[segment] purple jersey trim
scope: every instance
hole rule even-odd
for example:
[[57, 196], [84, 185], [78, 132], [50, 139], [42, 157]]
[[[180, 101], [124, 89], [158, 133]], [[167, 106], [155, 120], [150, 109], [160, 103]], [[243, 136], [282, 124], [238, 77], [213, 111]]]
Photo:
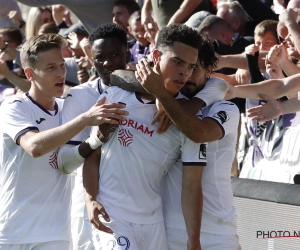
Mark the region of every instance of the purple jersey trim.
[[18, 146], [19, 144], [17, 142], [18, 138], [22, 135], [28, 132], [29, 131], [35, 130], [39, 131], [40, 130], [36, 127], [28, 127], [24, 129], [17, 133], [17, 134], [14, 139], [15, 142]]
[[[36, 105], [46, 113], [50, 115], [51, 116], [53, 115], [47, 110], [40, 105], [40, 104], [33, 100], [29, 94], [30, 93], [26, 93], [26, 96]], [[55, 101], [55, 114], [54, 114], [55, 116], [58, 112], [58, 105]]]
[[216, 122], [220, 127], [222, 131], [222, 135], [221, 138], [218, 139], [220, 140], [225, 136], [225, 132], [224, 127], [220, 124], [218, 120], [212, 117], [203, 117], [206, 118], [211, 119], [215, 121], [216, 121]]
[[182, 165], [187, 166], [205, 166], [208, 164], [205, 162], [182, 162]]

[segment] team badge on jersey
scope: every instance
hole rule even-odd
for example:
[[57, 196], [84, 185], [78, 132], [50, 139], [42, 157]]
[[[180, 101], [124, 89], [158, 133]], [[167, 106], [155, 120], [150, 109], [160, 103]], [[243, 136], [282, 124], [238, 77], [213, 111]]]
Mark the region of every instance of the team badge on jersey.
[[199, 150], [199, 159], [206, 159], [206, 144], [201, 144]]
[[58, 153], [54, 152], [53, 153], [49, 158], [49, 163], [53, 169], [58, 169], [57, 158], [57, 154]]
[[120, 129], [118, 133], [118, 140], [121, 145], [125, 147], [129, 146], [133, 141], [133, 135], [126, 129]]
[[229, 120], [229, 114], [228, 116], [227, 112], [223, 111], [219, 111], [218, 113], [213, 116], [214, 117], [218, 119], [222, 122], [222, 124], [227, 121]]

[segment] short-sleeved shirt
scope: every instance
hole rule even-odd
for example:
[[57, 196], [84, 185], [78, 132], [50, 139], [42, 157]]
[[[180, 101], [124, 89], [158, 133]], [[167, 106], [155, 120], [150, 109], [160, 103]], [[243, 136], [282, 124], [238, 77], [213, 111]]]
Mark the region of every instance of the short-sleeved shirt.
[[[233, 196], [231, 188], [231, 181], [230, 176], [232, 163], [235, 155], [236, 150], [237, 131], [239, 119], [239, 111], [235, 104], [227, 101], [219, 101], [203, 109], [201, 114], [197, 114], [200, 119], [206, 118], [213, 119], [220, 127], [223, 133], [222, 139], [207, 143], [207, 166], [203, 169], [202, 180], [203, 204], [203, 212], [202, 217], [201, 232], [224, 235], [236, 235], [236, 223], [235, 210], [233, 204]], [[179, 160], [175, 165], [165, 176], [162, 183], [163, 189], [162, 195], [164, 208], [165, 224], [168, 227], [186, 230], [185, 224], [182, 212], [181, 203], [182, 175], [182, 166]]]
[[[75, 118], [79, 115], [89, 110], [95, 104], [101, 93], [108, 87], [102, 83], [101, 78], [97, 78], [96, 80], [79, 85], [70, 89], [66, 97], [63, 108], [62, 121], [63, 124]], [[84, 197], [84, 193], [82, 179], [82, 166], [77, 169], [77, 173], [75, 179], [74, 187], [72, 193], [72, 203], [71, 216], [76, 217], [83, 217], [88, 220], [88, 218], [85, 206]], [[91, 127], [87, 127], [79, 133], [66, 144], [60, 148], [66, 148], [78, 145], [89, 137]]]
[[54, 150], [39, 157], [35, 158], [29, 155], [17, 142], [19, 137], [29, 131], [36, 130], [41, 132], [61, 125], [61, 113], [63, 101], [59, 99], [56, 100], [55, 111], [50, 111], [46, 110], [32, 99], [28, 93], [27, 93], [2, 102], [0, 109], [0, 142], [0, 233], [0, 244], [21, 244], [59, 240], [69, 241], [70, 237], [70, 201], [71, 189], [69, 177], [60, 173], [57, 163], [57, 150]]
[[144, 224], [155, 223], [163, 221], [162, 210], [162, 206], [160, 194], [160, 185], [163, 175], [167, 173], [180, 156], [184, 165], [196, 165], [202, 166], [206, 165], [206, 158], [205, 156], [206, 144], [201, 144], [195, 143], [190, 140], [173, 125], [163, 134], [157, 134], [158, 123], [151, 125], [153, 117], [157, 111], [155, 102], [143, 100], [138, 93], [130, 92], [121, 89], [117, 87], [111, 87], [104, 92], [100, 97], [106, 96], [106, 103], [116, 102], [125, 103], [129, 114], [124, 121], [120, 121], [119, 127], [111, 136], [109, 141], [102, 146], [99, 187], [97, 199], [105, 208], [108, 214], [113, 218], [127, 221], [133, 223]]

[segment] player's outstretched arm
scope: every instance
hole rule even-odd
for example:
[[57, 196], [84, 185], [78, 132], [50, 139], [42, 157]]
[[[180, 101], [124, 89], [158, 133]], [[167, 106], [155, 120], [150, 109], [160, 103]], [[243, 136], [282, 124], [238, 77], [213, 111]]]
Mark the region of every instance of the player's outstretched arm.
[[203, 166], [183, 166], [182, 185], [182, 199], [181, 197], [182, 204], [182, 208], [187, 230], [188, 237], [187, 248], [189, 250], [201, 250], [200, 241], [200, 233], [202, 213], [203, 203], [202, 185], [201, 181], [203, 169]]
[[94, 225], [96, 229], [109, 233], [114, 233], [111, 229], [103, 225], [99, 219], [99, 215], [103, 217], [107, 221], [111, 221], [103, 206], [97, 201], [98, 187], [100, 179], [99, 172], [99, 167], [101, 155], [101, 147], [97, 148], [92, 154], [87, 157], [84, 163], [83, 170], [83, 183], [85, 199], [86, 206], [90, 222]]
[[119, 120], [123, 120], [124, 119], [123, 115], [127, 115], [129, 113], [122, 109], [126, 106], [122, 104], [104, 104], [104, 98], [94, 105], [91, 109], [72, 120], [58, 127], [48, 130], [40, 132], [36, 130], [33, 130], [26, 133], [19, 137], [17, 142], [22, 146], [27, 153], [34, 157], [38, 157], [43, 155], [59, 147], [64, 144], [72, 138], [87, 126], [91, 126], [100, 125], [104, 123], [118, 124]]

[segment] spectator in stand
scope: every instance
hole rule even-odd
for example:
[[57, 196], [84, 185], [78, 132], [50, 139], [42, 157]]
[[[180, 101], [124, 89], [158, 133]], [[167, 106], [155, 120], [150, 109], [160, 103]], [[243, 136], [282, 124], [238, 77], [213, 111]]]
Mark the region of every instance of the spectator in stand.
[[[57, 4], [62, 4], [75, 14], [89, 32], [96, 28], [98, 24], [104, 23], [111, 22], [111, 15], [113, 7], [113, 3], [112, 0], [103, 1], [99, 0], [100, 1], [90, 0], [75, 0], [77, 1], [71, 0], [19, 0], [17, 1], [30, 6], [37, 6], [35, 7], [41, 6]], [[1, 1], [7, 1], [3, 0]]]
[[112, 13], [113, 17], [112, 21], [116, 24], [123, 28], [127, 33], [128, 46], [130, 49], [134, 45], [136, 41], [134, 37], [129, 31], [128, 29], [129, 23], [128, 24], [129, 19], [133, 12], [141, 10], [140, 9], [140, 8], [136, 1], [132, 0], [115, 0], [113, 3], [113, 9]]
[[128, 27], [129, 31], [134, 37], [136, 40], [136, 42], [130, 50], [131, 54], [131, 58], [130, 62], [134, 62], [135, 63], [139, 61], [141, 59], [149, 54], [149, 42], [145, 37], [145, 31], [144, 27], [141, 23], [141, 12], [139, 11], [135, 11], [130, 17], [128, 21], [129, 25]]
[[240, 5], [238, 1], [228, 1], [224, 2], [220, 2], [217, 6], [218, 6], [217, 14], [216, 15], [222, 18], [228, 22], [236, 33], [238, 33], [242, 36], [253, 36], [254, 32], [254, 26], [253, 22], [250, 21], [248, 16], [241, 5]]
[[161, 29], [167, 25], [173, 23], [184, 23], [192, 14], [202, 10], [205, 10], [210, 12], [215, 13], [215, 10], [211, 1], [212, 0], [177, 0], [169, 1], [149, 0], [145, 0], [142, 10], [142, 24], [147, 27], [147, 24], [153, 22], [152, 13], [153, 10], [154, 17], [158, 25], [159, 29]]
[[16, 64], [14, 60], [16, 56], [17, 52], [17, 48], [21, 45], [22, 41], [22, 34], [20, 30], [16, 28], [2, 28], [0, 31], [0, 49], [1, 47], [0, 56], [0, 74], [2, 77], [0, 84], [7, 87], [11, 87], [15, 88], [16, 87], [26, 92], [30, 89], [30, 82], [28, 81], [23, 73], [23, 70]]
[[26, 25], [26, 39], [28, 40], [34, 36], [38, 35], [38, 32], [41, 26], [46, 23], [55, 21], [53, 19], [53, 18], [51, 9], [47, 7], [34, 7], [30, 9], [27, 20]]
[[18, 28], [19, 24], [14, 22], [10, 17], [10, 12], [16, 13], [20, 18], [21, 16], [21, 12], [19, 7], [16, 1], [14, 0], [0, 0], [0, 7], [1, 5], [0, 12], [0, 28], [3, 27], [11, 27]]

